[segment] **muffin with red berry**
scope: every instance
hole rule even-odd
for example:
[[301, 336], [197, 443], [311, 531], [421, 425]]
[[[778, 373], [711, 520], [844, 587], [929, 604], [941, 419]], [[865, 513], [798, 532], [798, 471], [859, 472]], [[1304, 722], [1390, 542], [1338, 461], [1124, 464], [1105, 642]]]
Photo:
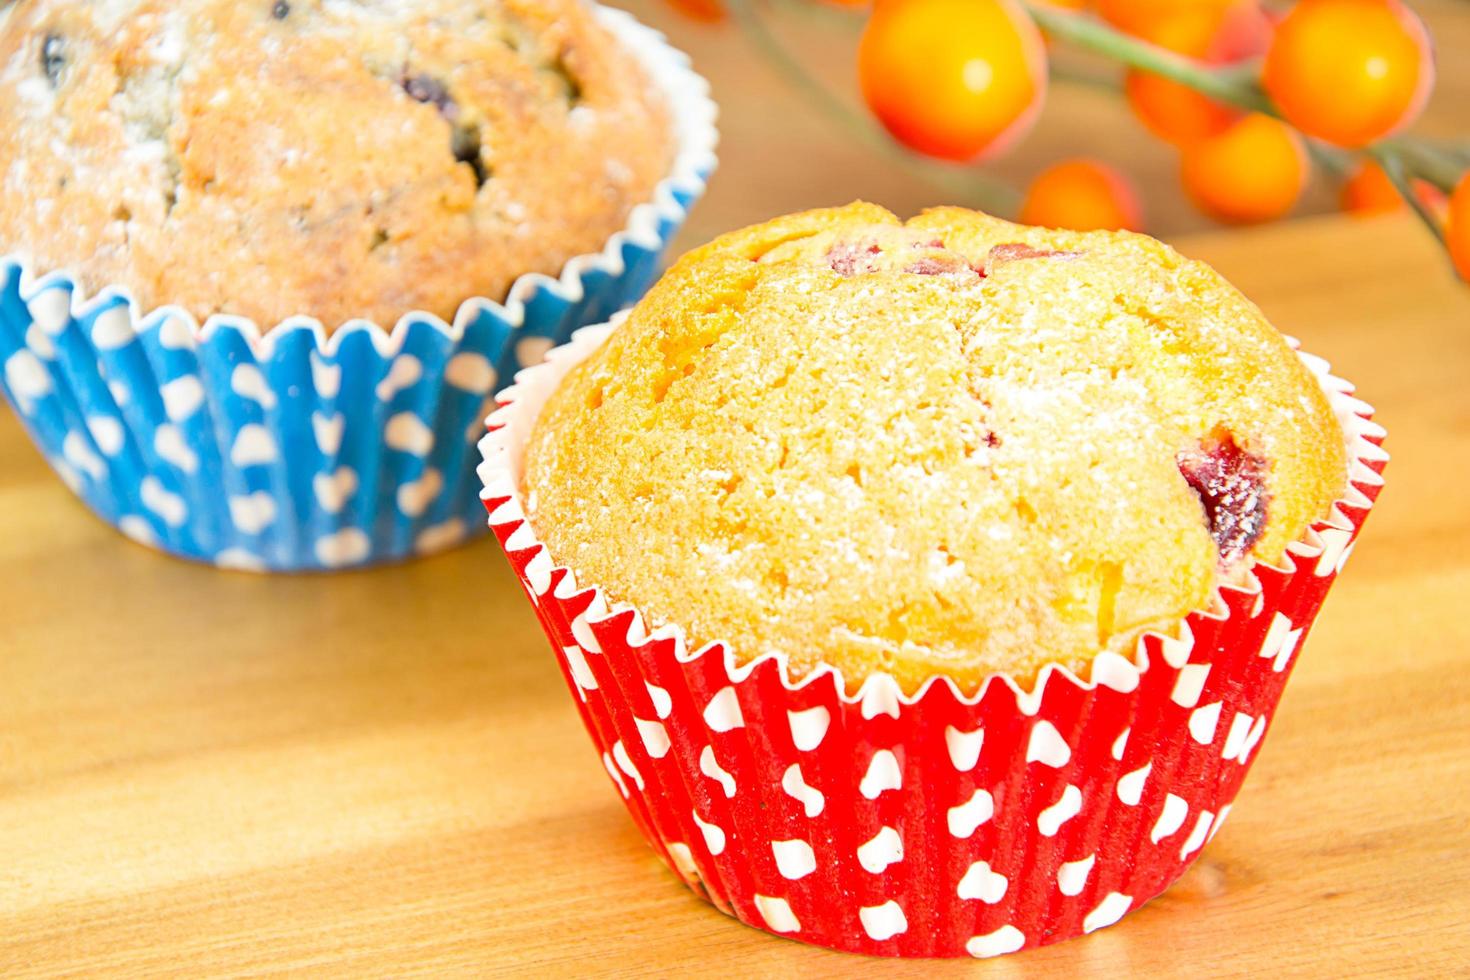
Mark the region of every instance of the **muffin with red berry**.
[[[1048, 662], [1081, 670], [1100, 651], [1129, 652], [1144, 629], [1168, 630], [1253, 559], [1272, 561], [1343, 493], [1346, 469], [1343, 435], [1319, 383], [1257, 309], [1213, 272], [1145, 236], [1048, 232], [954, 209], [931, 211], [905, 224], [873, 206], [798, 215], [721, 239], [685, 258], [547, 404], [527, 449], [526, 484], [532, 523], [555, 559], [661, 622], [680, 623], [695, 643], [724, 639], [741, 658], [783, 652], [799, 674], [830, 663], [855, 687], [874, 670], [890, 672], [910, 691], [940, 673], [971, 689], [997, 670], [1030, 680]], [[697, 579], [724, 587], [690, 590]]]
[[1027, 228], [958, 208], [934, 209], [906, 222], [872, 205], [793, 215], [725, 236], [681, 259], [618, 327], [582, 336], [512, 391], [486, 448], [487, 503], [562, 658], [611, 773], [651, 840], [685, 878], [750, 923], [826, 945], [900, 955], [1006, 952], [1102, 927], [1168, 886], [1223, 820], [1306, 628], [1377, 486], [1379, 432], [1320, 363], [1301, 355], [1218, 273], [1145, 236]]

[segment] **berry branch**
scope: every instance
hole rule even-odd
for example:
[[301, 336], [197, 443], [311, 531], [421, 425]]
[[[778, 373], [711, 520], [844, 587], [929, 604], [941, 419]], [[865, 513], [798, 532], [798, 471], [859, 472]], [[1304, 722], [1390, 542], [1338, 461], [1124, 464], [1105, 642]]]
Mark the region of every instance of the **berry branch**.
[[[1121, 92], [1148, 129], [1181, 150], [1181, 178], [1192, 199], [1205, 213], [1232, 223], [1272, 220], [1291, 211], [1310, 175], [1308, 156], [1320, 169], [1342, 180], [1343, 208], [1363, 212], [1407, 206], [1446, 249], [1460, 275], [1470, 279], [1470, 139], [1430, 139], [1399, 134], [1424, 105], [1435, 71], [1424, 24], [1399, 0], [1366, 6], [1349, 0], [1298, 0], [1286, 12], [1269, 14], [1254, 0], [877, 0], [870, 9], [802, 0], [670, 0], [707, 9], [720, 3], [759, 53], [788, 83], [872, 150], [898, 162], [958, 201], [1018, 216], [1025, 222], [1073, 227], [1140, 227], [1137, 197], [1126, 177], [1094, 160], [1063, 161], [1037, 174], [1024, 195], [973, 167], [1028, 130], [1044, 96], [1046, 79]], [[820, 81], [767, 23], [772, 6], [860, 29], [857, 62], [867, 114]], [[1053, 63], [1037, 30], [1055, 42], [1124, 68], [1120, 77]]]
[[1369, 149], [1370, 155], [1374, 156], [1388, 178], [1401, 196], [1442, 247], [1448, 247], [1444, 232], [1435, 216], [1429, 211], [1413, 188], [1410, 175], [1406, 172], [1402, 156], [1383, 149]]
[[[1029, 17], [1053, 37], [1131, 67], [1166, 78], [1220, 102], [1248, 111], [1284, 118], [1259, 84], [1256, 65], [1216, 69], [1126, 34], [1093, 17], [1068, 12], [1029, 0], [1023, 4]], [[1362, 151], [1378, 163], [1401, 196], [1442, 247], [1447, 243], [1439, 221], [1414, 191], [1413, 179], [1421, 179], [1449, 194], [1460, 179], [1461, 170], [1449, 155], [1430, 144], [1405, 137], [1387, 137]], [[1347, 154], [1314, 140], [1306, 141], [1313, 158], [1339, 174], [1347, 169]]]
[[1033, 2], [1026, 2], [1026, 13], [1051, 36], [1130, 67], [1140, 69], [1181, 84], [1211, 98], [1251, 111], [1275, 114], [1270, 101], [1255, 83], [1253, 72], [1249, 75], [1242, 71], [1210, 69], [1193, 60], [1125, 34], [1092, 17], [1072, 13]]

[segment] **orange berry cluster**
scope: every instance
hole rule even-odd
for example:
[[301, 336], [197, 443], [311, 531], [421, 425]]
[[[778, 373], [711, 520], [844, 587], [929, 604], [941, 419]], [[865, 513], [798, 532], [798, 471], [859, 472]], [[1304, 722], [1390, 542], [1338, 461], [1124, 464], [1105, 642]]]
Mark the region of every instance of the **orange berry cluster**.
[[[1424, 104], [1434, 76], [1428, 37], [1419, 19], [1399, 0], [1300, 0], [1282, 17], [1270, 13], [1253, 0], [1053, 0], [1051, 5], [1077, 9], [1091, 5], [1096, 16], [1122, 32], [1208, 67], [1235, 66], [1254, 73], [1282, 118], [1243, 112], [1170, 79], [1132, 68], [1124, 75], [1124, 94], [1147, 130], [1179, 148], [1181, 183], [1200, 209], [1223, 222], [1244, 223], [1271, 220], [1291, 211], [1307, 183], [1311, 166], [1302, 135], [1347, 148], [1359, 148], [1395, 132], [1412, 121]], [[859, 46], [858, 71], [863, 95], [876, 116], [898, 140], [923, 153], [959, 161], [978, 160], [1002, 151], [1030, 128], [1046, 92], [1047, 51], [1031, 20], [1013, 0], [877, 0]], [[1139, 223], [1137, 196], [1120, 174], [1095, 161], [1069, 160], [1045, 171], [1028, 188], [1022, 218], [1073, 227], [1136, 227]], [[1367, 171], [1343, 192], [1354, 208], [1382, 208], [1387, 199], [1373, 182], [1383, 176]]]
[[[1254, 0], [1030, 0], [1033, 4], [1096, 17], [1115, 31], [1164, 51], [1182, 66], [1238, 73], [1264, 101], [1257, 113], [1215, 100], [1190, 85], [1135, 67], [1124, 72], [1122, 91], [1144, 128], [1179, 150], [1181, 184], [1203, 213], [1227, 223], [1255, 223], [1278, 218], [1293, 210], [1312, 173], [1306, 138], [1345, 150], [1360, 150], [1399, 132], [1419, 115], [1434, 83], [1434, 64], [1428, 32], [1402, 0], [1298, 0], [1283, 12]], [[1049, 73], [1047, 41], [1019, 0], [820, 0], [835, 6], [870, 7], [856, 57], [863, 100], [894, 138], [919, 153], [958, 162], [985, 160], [1003, 152], [1031, 128], [1045, 100]], [[1140, 198], [1126, 176], [1093, 159], [1070, 159], [1044, 169], [1029, 185], [1018, 216], [1027, 223], [1080, 229], [1141, 229]], [[1470, 280], [1470, 173], [1449, 196], [1422, 179], [1399, 185], [1366, 157], [1342, 183], [1340, 199], [1344, 211], [1368, 214], [1404, 207], [1401, 186], [1438, 223], [1443, 214], [1446, 244], [1460, 274]], [[723, 0], [669, 0], [700, 20], [721, 17]], [[1116, 57], [1166, 71], [1166, 67], [1135, 52]]]

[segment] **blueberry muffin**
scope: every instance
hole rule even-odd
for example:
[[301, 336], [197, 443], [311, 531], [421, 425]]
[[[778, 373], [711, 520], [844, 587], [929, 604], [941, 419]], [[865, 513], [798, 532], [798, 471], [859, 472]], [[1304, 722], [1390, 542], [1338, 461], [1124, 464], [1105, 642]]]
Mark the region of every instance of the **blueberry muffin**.
[[740, 661], [779, 651], [798, 675], [824, 664], [839, 668], [851, 689], [881, 670], [912, 692], [928, 677], [943, 674], [970, 691], [996, 671], [1028, 683], [1047, 664], [1063, 664], [1085, 677], [1090, 660], [1104, 650], [1131, 656], [1141, 631], [1175, 632], [1187, 613], [1208, 606], [1215, 586], [1242, 578], [1253, 561], [1275, 562], [1347, 488], [1345, 436], [1317, 382], [1262, 313], [1212, 270], [1143, 235], [1022, 227], [961, 208], [936, 209], [905, 222], [870, 204], [787, 216], [724, 236], [684, 257], [549, 399], [526, 446], [524, 489], [528, 516], [554, 561], [660, 622], [680, 624], [693, 647], [724, 640]]
[[21, 253], [39, 270], [68, 269], [90, 292], [111, 284], [126, 286], [144, 309], [178, 303], [200, 320], [219, 312], [249, 317], [266, 329], [294, 313], [318, 317], [329, 329], [357, 316], [390, 326], [404, 313], [421, 309], [449, 319], [466, 298], [502, 299], [514, 278], [529, 271], [556, 274], [570, 257], [599, 249], [668, 172], [674, 147], [667, 107], [645, 73], [579, 0], [428, 0], [410, 5], [342, 0], [17, 0], [0, 13], [0, 253]]

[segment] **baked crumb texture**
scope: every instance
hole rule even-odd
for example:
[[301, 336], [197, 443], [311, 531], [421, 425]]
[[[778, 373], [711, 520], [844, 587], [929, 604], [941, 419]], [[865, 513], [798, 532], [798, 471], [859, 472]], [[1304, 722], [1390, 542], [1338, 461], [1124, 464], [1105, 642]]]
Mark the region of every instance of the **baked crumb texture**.
[[1141, 631], [1173, 632], [1188, 612], [1208, 606], [1215, 585], [1246, 576], [1251, 559], [1273, 562], [1347, 489], [1344, 435], [1316, 381], [1261, 312], [1212, 270], [1147, 237], [1125, 233], [1072, 233], [1020, 226], [960, 208], [934, 209], [904, 223], [876, 205], [859, 204], [789, 216], [721, 237], [677, 262], [596, 354], [575, 369], [546, 405], [527, 446], [525, 491], [531, 522], [555, 561], [661, 623], [679, 623], [693, 648], [725, 640], [740, 660], [783, 652], [797, 676], [825, 663], [840, 669], [851, 691], [873, 672], [890, 672], [909, 693], [937, 674], [971, 690], [996, 671], [1029, 685], [1043, 665], [1058, 663], [1081, 673], [1101, 650], [1131, 655]]
[[666, 108], [645, 73], [578, 0], [425, 0], [412, 4], [363, 0], [19, 0], [0, 14], [0, 252], [24, 255], [41, 271], [66, 268], [91, 292], [113, 283], [127, 287], [143, 308], [178, 303], [200, 320], [219, 312], [249, 317], [265, 329], [294, 314], [313, 316], [330, 328], [357, 317], [390, 326], [405, 313], [423, 310], [449, 320], [469, 298], [502, 299], [516, 276], [533, 271], [555, 275], [569, 258], [599, 249], [668, 172], [674, 146]]

